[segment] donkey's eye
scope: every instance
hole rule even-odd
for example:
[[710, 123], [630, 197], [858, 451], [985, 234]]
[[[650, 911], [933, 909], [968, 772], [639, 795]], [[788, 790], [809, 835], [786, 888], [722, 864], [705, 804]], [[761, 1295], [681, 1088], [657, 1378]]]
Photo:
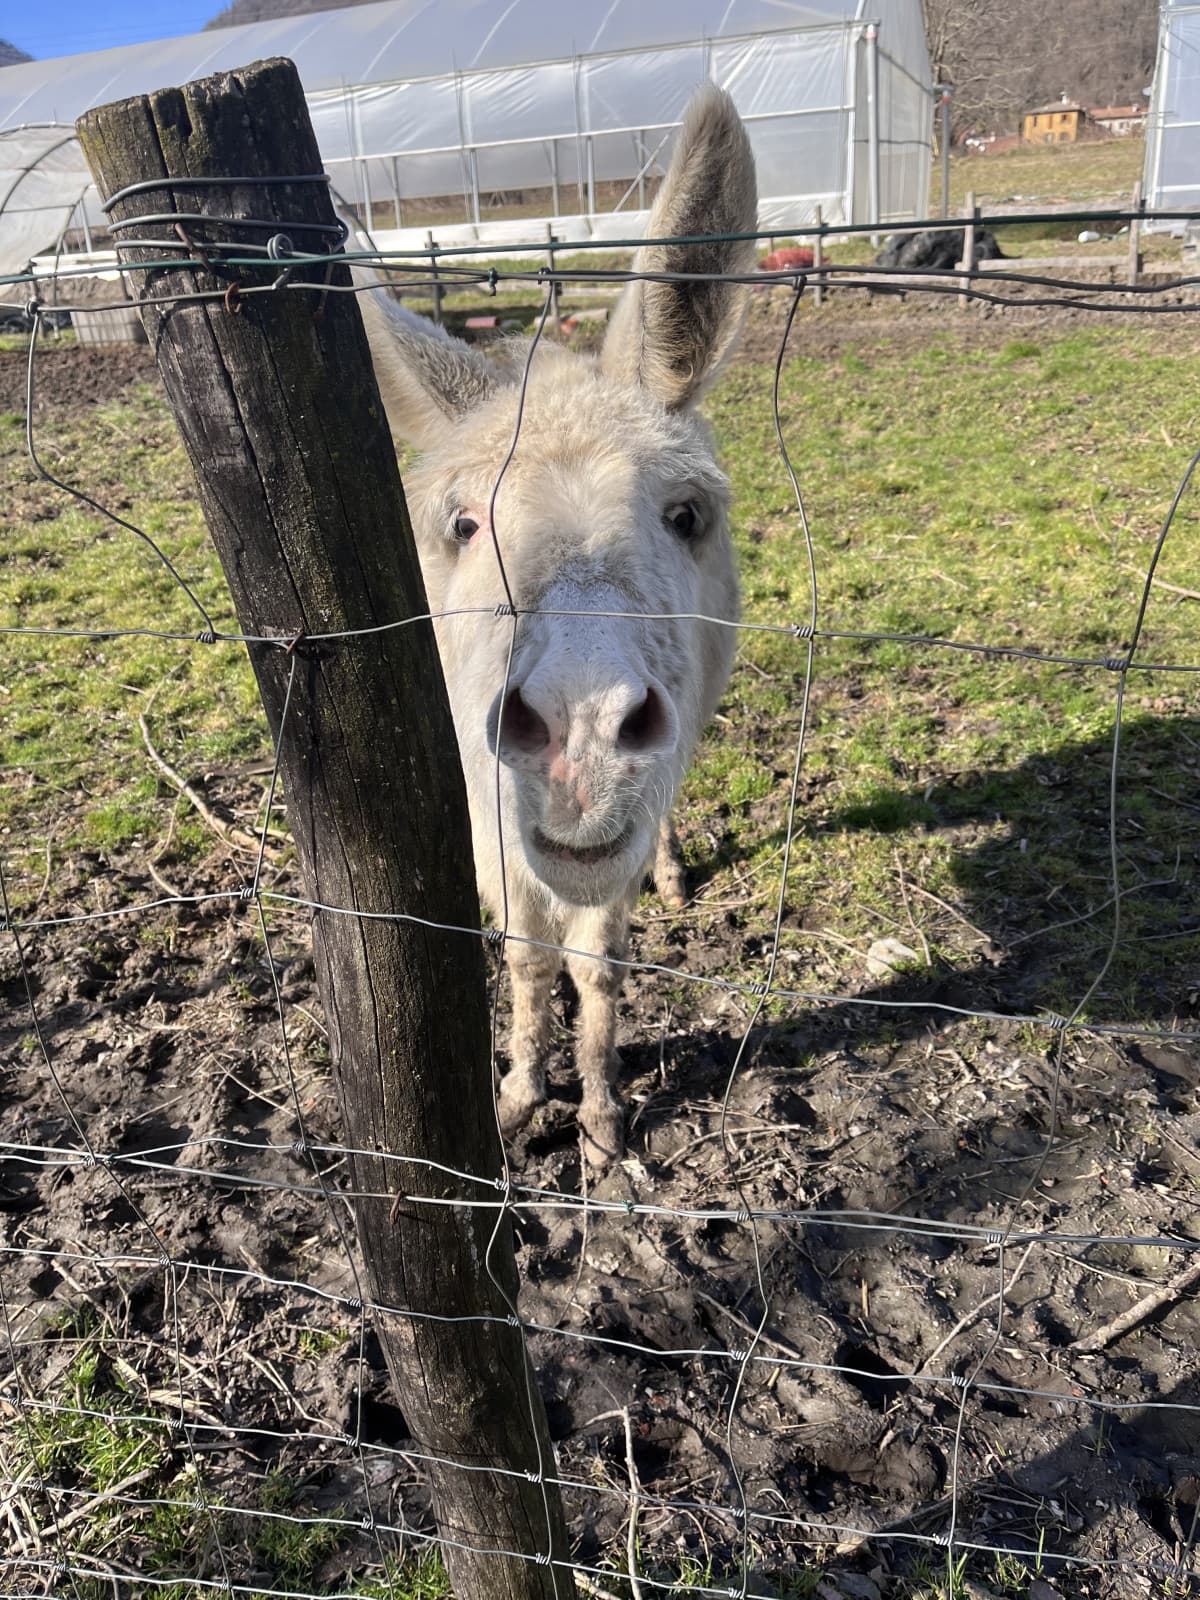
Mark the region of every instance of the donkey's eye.
[[476, 519], [468, 515], [461, 513], [455, 517], [453, 525], [453, 534], [456, 539], [466, 543], [478, 530], [479, 525]]
[[695, 538], [700, 530], [701, 524], [699, 514], [695, 505], [689, 502], [681, 502], [668, 507], [664, 513], [664, 523], [678, 537], [686, 541]]

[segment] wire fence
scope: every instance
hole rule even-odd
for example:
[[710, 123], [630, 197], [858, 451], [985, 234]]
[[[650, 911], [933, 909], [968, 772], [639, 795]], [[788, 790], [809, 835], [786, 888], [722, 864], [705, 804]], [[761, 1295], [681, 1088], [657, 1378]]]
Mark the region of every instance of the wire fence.
[[[1059, 1108], [1081, 1040], [1195, 1046], [1200, 1027], [1099, 1020], [1089, 1012], [1122, 943], [1122, 737], [1129, 683], [1148, 677], [1189, 683], [1200, 663], [1142, 659], [1152, 586], [1200, 453], [1181, 471], [1122, 643], [1087, 655], [984, 640], [828, 626], [819, 603], [818, 564], [789, 447], [779, 389], [801, 297], [817, 282], [836, 290], [966, 299], [1001, 308], [1069, 308], [1098, 316], [1190, 315], [1200, 277], [1104, 285], [1021, 270], [933, 272], [828, 266], [725, 279], [781, 289], [791, 296], [774, 360], [771, 424], [803, 541], [810, 599], [804, 616], [737, 621], [670, 612], [652, 620], [709, 623], [794, 640], [799, 683], [773, 909], [755, 970], [731, 977], [556, 945], [542, 947], [740, 1006], [707, 1138], [721, 1153], [723, 1188], [690, 1205], [661, 1199], [645, 1163], [625, 1195], [589, 1192], [583, 1164], [572, 1187], [524, 1181], [519, 1164], [477, 1174], [437, 1165], [401, 1149], [354, 1151], [313, 1110], [280, 943], [303, 944], [302, 918], [369, 915], [266, 881], [288, 709], [278, 732], [252, 867], [242, 882], [151, 898], [24, 912], [14, 899], [0, 849], [4, 928], [28, 1024], [21, 1026], [59, 1105], [0, 1144], [5, 1169], [44, 1193], [73, 1196], [57, 1218], [15, 1208], [0, 1245], [0, 1314], [7, 1360], [0, 1409], [0, 1520], [9, 1526], [4, 1594], [406, 1594], [398, 1562], [454, 1542], [427, 1515], [427, 1472], [432, 1460], [414, 1448], [380, 1441], [372, 1321], [429, 1317], [419, 1306], [377, 1304], [365, 1289], [353, 1240], [353, 1202], [381, 1196], [354, 1188], [345, 1164], [369, 1154], [403, 1173], [403, 1202], [484, 1209], [537, 1244], [564, 1228], [576, 1262], [502, 1319], [519, 1324], [543, 1372], [613, 1402], [559, 1430], [561, 1462], [543, 1461], [536, 1478], [565, 1494], [576, 1544], [569, 1561], [541, 1549], [495, 1552], [570, 1574], [587, 1594], [641, 1597], [654, 1592], [772, 1600], [786, 1583], [827, 1572], [828, 1592], [881, 1594], [883, 1566], [899, 1552], [948, 1596], [965, 1589], [965, 1560], [1018, 1561], [1068, 1593], [1185, 1593], [1195, 1580], [1198, 1498], [1179, 1497], [1171, 1528], [1140, 1546], [1126, 1524], [1080, 1553], [1074, 1535], [1104, 1521], [1102, 1510], [1071, 1505], [1072, 1486], [1023, 1490], [1004, 1460], [1004, 1416], [1044, 1417], [1048, 1436], [1074, 1429], [1104, 1454], [1106, 1431], [1128, 1417], [1179, 1420], [1193, 1472], [1200, 1403], [1180, 1392], [1120, 1398], [1082, 1380], [1087, 1359], [1200, 1283], [1193, 1218], [1164, 1209], [1152, 1232], [1059, 1224], [1046, 1212], [1044, 1179], [1069, 1146]], [[831, 643], [904, 646], [1097, 674], [1112, 680], [1106, 900], [1088, 915], [1109, 918], [1105, 949], [1067, 1011], [993, 1008], [913, 995], [798, 987], [780, 980], [793, 854], [820, 648]], [[937, 1206], [882, 1208], [795, 1202], [752, 1151], [739, 1101], [753, 1056], [782, 1024], [779, 1011], [838, 1014], [851, 1030], [886, 1016], [914, 1019], [936, 1043], [961, 1020], [1029, 1029], [1045, 1049], [1047, 1118], [1041, 1150], [1021, 1158], [1027, 1173], [987, 1221], [937, 1214]], [[187, 912], [192, 933], [245, 920], [264, 953], [275, 1020], [274, 1082], [253, 1089], [269, 1120], [213, 1134], [171, 1128], [170, 1103], [144, 1109], [165, 1136], [126, 1150], [105, 1138], [105, 1109], [61, 1064], [39, 980], [62, 957], [56, 938]], [[930, 1351], [898, 1369], [871, 1353], [849, 1314], [823, 1360], [782, 1335], [780, 1310], [815, 1272], [814, 1252], [915, 1251], [904, 1267], [950, 1253], [975, 1286], [962, 1313]], [[35, 471], [53, 489], [140, 541], [177, 584], [197, 616], [195, 631], [118, 626], [7, 627], [9, 636], [185, 643], [214, 660], [249, 643], [290, 649], [289, 632], [250, 637], [218, 626], [163, 539], [52, 472], [36, 418], [45, 280], [9, 279], [0, 294], [32, 317], [26, 366], [26, 451]], [[538, 288], [546, 295], [526, 355], [512, 445], [491, 492], [491, 534], [508, 602], [478, 611], [478, 627], [507, 630], [510, 659], [523, 618], [504, 570], [505, 526], [496, 499], [522, 437], [523, 406], [557, 288], [705, 278], [602, 267], [555, 271], [365, 254], [397, 290]], [[1125, 1316], [1038, 1360], [1043, 1380], [1008, 1381], [1024, 1350], [1015, 1289], [1035, 1250], [1108, 1275], [1134, 1249], [1159, 1268]], [[147, 302], [194, 300], [231, 312], [255, 294], [363, 292], [329, 279], [316, 287], [295, 273], [330, 259], [295, 250], [290, 241], [192, 247], [155, 265], [278, 268], [272, 282]], [[601, 1283], [639, 1269], [648, 1277], [669, 1270], [673, 1241], [700, 1233], [738, 1241], [709, 1251], [713, 1280], [682, 1274], [662, 1317], [608, 1317]], [[829, 1424], [818, 1379], [835, 1406], [862, 1405], [877, 1423], [822, 1481], [798, 1443]], [[906, 1483], [873, 1477], [864, 1459], [883, 1460], [914, 1415], [936, 1433], [942, 1463]], [[498, 1073], [501, 963], [507, 945], [541, 945], [508, 926], [453, 929], [497, 955], [492, 1067]], [[230, 1198], [279, 1234], [269, 1261], [240, 1246], [239, 1223], [221, 1220]], [[657, 1493], [651, 1467], [685, 1434], [695, 1442], [681, 1488]], [[71, 299], [72, 271], [55, 274], [55, 307], [85, 317], [100, 307]], [[779, 1423], [779, 1386], [804, 1380], [795, 1422]], [[765, 1466], [762, 1439], [779, 1427], [799, 1441]], [[43, 1302], [69, 1290], [67, 1322], [48, 1328]], [[430, 625], [447, 613], [396, 617], [371, 632]], [[272, 1471], [312, 1487], [281, 1493]], [[310, 635], [334, 649], [359, 633]], [[438, 1458], [443, 1471], [487, 1470]], [[113, 545], [115, 583], [128, 543]], [[401, 906], [381, 916], [420, 924]], [[941, 1361], [961, 1338], [970, 1354]]]

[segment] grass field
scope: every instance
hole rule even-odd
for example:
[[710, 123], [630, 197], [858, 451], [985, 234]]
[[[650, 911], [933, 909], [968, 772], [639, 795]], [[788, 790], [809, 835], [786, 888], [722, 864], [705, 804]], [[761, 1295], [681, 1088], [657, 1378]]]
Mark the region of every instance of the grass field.
[[[984, 342], [946, 327], [919, 334], [886, 316], [833, 353], [805, 354], [810, 333], [828, 343], [819, 313], [804, 312], [796, 325], [781, 392], [781, 418], [813, 522], [823, 627], [859, 633], [918, 634], [1099, 659], [1119, 653], [1135, 615], [1147, 559], [1194, 433], [1195, 412], [1186, 375], [1196, 352], [1191, 340], [1136, 326], [1044, 327]], [[804, 775], [803, 833], [824, 843], [793, 862], [792, 899], [828, 913], [826, 931], [856, 953], [878, 933], [901, 866], [934, 894], [970, 897], [973, 921], [1009, 923], [1015, 884], [1052, 896], [1056, 908], [1089, 908], [1108, 894], [1101, 858], [1073, 860], [1034, 833], [999, 891], [987, 887], [1008, 836], [1038, 828], [1025, 813], [1042, 768], [1084, 762], [1099, 775], [1112, 731], [1115, 679], [1101, 670], [1068, 670], [907, 644], [822, 640]], [[11, 762], [2, 794], [20, 905], [29, 906], [56, 860], [76, 851], [156, 850], [167, 878], [204, 854], [212, 835], [152, 766], [145, 738], [172, 767], [209, 781], [267, 756], [266, 735], [246, 660], [235, 647], [204, 649], [141, 638], [95, 641], [12, 637], [1, 725]], [[15, 481], [15, 525], [3, 565], [3, 622], [10, 626], [194, 630], [199, 621], [159, 562], [129, 535], [32, 477], [23, 460], [23, 421], [15, 413], [0, 421], [6, 476]], [[145, 388], [83, 414], [47, 415], [38, 432], [53, 469], [159, 538], [220, 622], [233, 623], [162, 400]], [[684, 836], [699, 842], [720, 823], [723, 855], [756, 868], [777, 850], [779, 818], [763, 810], [790, 764], [805, 653], [793, 640], [748, 635], [719, 738], [706, 744], [689, 784]], [[748, 620], [784, 623], [808, 619], [807, 562], [770, 426], [770, 368], [743, 362], [725, 380], [710, 405], [733, 480]], [[1157, 592], [1139, 651], [1143, 660], [1194, 660], [1193, 603], [1178, 593], [1198, 587], [1194, 513], [1184, 504], [1158, 576], [1177, 588]], [[1139, 794], [1140, 829], [1167, 861], [1190, 829], [1186, 800], [1195, 764], [1186, 751], [1160, 775], [1161, 799]], [[1189, 680], [1132, 678], [1126, 732], [1133, 747], [1160, 739], [1164, 710], [1178, 719], [1195, 708]], [[1048, 1008], [1070, 1010], [1098, 935], [1088, 923], [1041, 999]], [[1134, 987], [1095, 998], [1107, 1016], [1143, 1015]], [[965, 954], [952, 937], [946, 959]]]
[[[1146, 143], [1140, 135], [1054, 146], [1027, 145], [993, 156], [951, 156], [951, 209], [960, 208], [971, 191], [980, 205], [1036, 201], [1057, 203], [1089, 202], [1113, 204], [1128, 203], [1135, 183], [1142, 177]], [[941, 169], [936, 163], [931, 184], [931, 204], [940, 199]]]

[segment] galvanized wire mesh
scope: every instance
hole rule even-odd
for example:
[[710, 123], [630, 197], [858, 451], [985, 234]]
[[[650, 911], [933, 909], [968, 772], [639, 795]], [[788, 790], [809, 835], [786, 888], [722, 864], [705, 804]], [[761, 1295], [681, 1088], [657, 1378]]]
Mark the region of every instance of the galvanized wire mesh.
[[[1069, 1229], [1037, 1216], [1038, 1186], [1061, 1139], [1057, 1104], [1072, 1040], [1081, 1036], [1197, 1043], [1200, 1029], [1092, 1020], [1087, 1011], [1121, 944], [1123, 883], [1118, 843], [1123, 718], [1130, 679], [1195, 675], [1200, 664], [1142, 660], [1142, 639], [1155, 573], [1200, 457], [1187, 461], [1155, 545], [1126, 638], [1109, 652], [1084, 656], [994, 642], [823, 626], [812, 541], [781, 415], [779, 384], [797, 307], [814, 273], [755, 276], [792, 294], [777, 350], [771, 421], [805, 544], [810, 600], [805, 614], [722, 625], [794, 638], [801, 676], [775, 908], [758, 967], [737, 981], [633, 958], [617, 965], [748, 1001], [716, 1110], [726, 1187], [692, 1208], [658, 1203], [651, 1189], [627, 1200], [528, 1185], [507, 1158], [496, 1173], [435, 1170], [458, 1187], [452, 1197], [421, 1192], [421, 1172], [436, 1165], [400, 1148], [374, 1153], [404, 1171], [407, 1204], [481, 1206], [506, 1219], [578, 1218], [582, 1275], [590, 1225], [724, 1224], [747, 1231], [750, 1277], [736, 1306], [718, 1305], [738, 1340], [668, 1348], [633, 1332], [570, 1325], [580, 1275], [554, 1323], [508, 1310], [538, 1347], [571, 1346], [595, 1363], [617, 1354], [660, 1383], [702, 1364], [728, 1377], [724, 1415], [705, 1422], [720, 1437], [727, 1470], [722, 1496], [653, 1494], [639, 1482], [630, 1422], [632, 1395], [594, 1421], [625, 1425], [616, 1446], [626, 1477], [582, 1478], [543, 1460], [537, 1479], [561, 1488], [578, 1527], [588, 1525], [593, 1501], [616, 1502], [624, 1545], [563, 1562], [590, 1593], [705, 1593], [771, 1600], [759, 1557], [765, 1548], [817, 1561], [879, 1543], [924, 1553], [953, 1594], [966, 1556], [1013, 1557], [1012, 1541], [963, 1534], [967, 1503], [981, 1474], [970, 1455], [972, 1399], [1076, 1409], [1083, 1421], [1136, 1411], [1197, 1415], [1200, 1405], [1176, 1398], [1115, 1399], [1070, 1380], [1062, 1387], [996, 1381], [988, 1363], [1013, 1324], [1012, 1288], [1032, 1250], [1142, 1247], [1163, 1253], [1162, 1304], [1188, 1294], [1200, 1277], [1196, 1243], [1181, 1216], [1155, 1234]], [[242, 1558], [244, 1523], [321, 1530], [380, 1574], [399, 1553], [455, 1542], [414, 1510], [428, 1457], [369, 1439], [363, 1419], [372, 1318], [425, 1318], [421, 1306], [376, 1305], [364, 1291], [349, 1219], [357, 1193], [344, 1179], [347, 1146], [310, 1135], [271, 923], [284, 915], [366, 916], [262, 882], [276, 798], [277, 754], [251, 873], [227, 889], [29, 916], [14, 912], [0, 849], [0, 894], [35, 1049], [62, 1109], [57, 1136], [11, 1138], [0, 1145], [5, 1165], [107, 1190], [120, 1222], [91, 1238], [38, 1238], [10, 1228], [0, 1249], [0, 1302], [7, 1367], [0, 1403], [7, 1420], [0, 1505], [13, 1539], [0, 1565], [6, 1593], [137, 1594], [350, 1594], [350, 1588], [261, 1584]], [[895, 643], [1109, 675], [1113, 688], [1107, 831], [1109, 934], [1092, 977], [1068, 1013], [980, 1009], [927, 999], [816, 991], [780, 983], [779, 961], [818, 647], [831, 640]], [[919, 1214], [756, 1202], [745, 1149], [730, 1121], [731, 1099], [772, 1004], [1026, 1025], [1046, 1042], [1051, 1066], [1049, 1136], [998, 1227]], [[216, 907], [250, 923], [264, 951], [278, 1030], [279, 1085], [295, 1136], [288, 1142], [233, 1136], [167, 1138], [129, 1154], [99, 1142], [42, 1024], [31, 941], [124, 919]], [[849, 1523], [784, 1500], [757, 1503], [749, 1484], [753, 1429], [745, 1399], [782, 1373], [844, 1378], [950, 1400], [946, 1494], [915, 1514]], [[795, 1246], [802, 1228], [859, 1234], [880, 1248], [904, 1236], [986, 1255], [995, 1283], [912, 1372], [873, 1371], [795, 1351], [770, 1333], [778, 1272], [765, 1258], [767, 1228]], [[245, 1422], [211, 1400], [222, 1386], [198, 1370], [206, 1361], [264, 1360], [241, 1324], [207, 1358], [190, 1331], [201, 1300], [229, 1315], [242, 1295], [264, 1308], [301, 1304], [306, 1325], [347, 1337], [354, 1352], [349, 1427], [337, 1426], [270, 1361], [270, 1379], [282, 1396], [274, 1423]], [[1105, 316], [1195, 313], [1197, 278], [1118, 287], [1013, 270], [932, 274], [826, 266], [816, 276], [825, 286], [959, 297], [995, 305], [1065, 306]], [[178, 1248], [157, 1196], [183, 1186], [214, 1196], [252, 1193], [315, 1203], [339, 1255], [338, 1269], [306, 1274], [303, 1252], [284, 1270], [213, 1248]], [[27, 1357], [39, 1330], [38, 1307], [11, 1302], [2, 1265], [16, 1257], [39, 1261], [101, 1315], [105, 1345], [124, 1373], [128, 1403], [106, 1408], [69, 1393], [66, 1373], [37, 1391]], [[43, 285], [28, 280], [1, 291], [29, 311], [26, 447], [36, 472], [148, 547], [196, 609], [197, 632], [73, 626], [0, 630], [97, 642], [132, 633], [187, 644], [212, 656], [250, 642], [290, 646], [286, 632], [253, 640], [220, 628], [173, 564], [163, 541], [52, 473], [39, 455], [35, 408]], [[187, 1497], [137, 1493], [154, 1472], [135, 1451], [103, 1492], [73, 1483], [68, 1451], [46, 1445], [46, 1418], [70, 1430], [88, 1420], [172, 1454]], [[1174, 1585], [1180, 1593], [1194, 1577], [1195, 1520], [1169, 1562], [1122, 1550], [1105, 1557], [1057, 1548], [1045, 1558], [1063, 1584]], [[251, 1502], [249, 1464], [288, 1449], [341, 1476], [344, 1503], [299, 1511]], [[79, 1539], [118, 1508], [142, 1518], [185, 1511], [196, 1535], [172, 1569], [140, 1570], [128, 1551]], [[440, 263], [439, 282], [460, 285], [625, 283], [637, 274], [605, 268], [556, 271]], [[687, 1518], [725, 1555], [722, 1575], [667, 1575], [658, 1556]], [[293, 266], [319, 259], [279, 246], [277, 278], [239, 294], [362, 292], [295, 281]], [[115, 1310], [133, 1293], [162, 1299], [157, 1341], [139, 1341]], [[925, 1371], [952, 1341], [979, 1322], [991, 1330], [959, 1370]], [[397, 288], [428, 288], [428, 260], [370, 257]], [[479, 613], [478, 627], [509, 630], [509, 662], [523, 615], [505, 581], [509, 604]], [[518, 941], [505, 910], [497, 927], [455, 929], [496, 949]], [[525, 363], [522, 400], [553, 303], [549, 291]], [[94, 306], [70, 304], [71, 271], [55, 276], [55, 304], [85, 317]], [[493, 1067], [499, 1065], [499, 964], [492, 1027]], [[491, 502], [521, 440], [521, 411]], [[548, 1547], [505, 1554], [553, 1566]], [[429, 616], [393, 618], [384, 628], [431, 625]], [[222, 261], [263, 265], [235, 244]], [[491, 524], [502, 574], [506, 530]], [[219, 303], [228, 293], [170, 297]], [[290, 736], [286, 704], [276, 749]], [[356, 634], [320, 635], [331, 648]], [[114, 577], [128, 547], [114, 544]], [[659, 1537], [642, 1544], [650, 1515]], [[402, 906], [387, 916], [419, 922]]]

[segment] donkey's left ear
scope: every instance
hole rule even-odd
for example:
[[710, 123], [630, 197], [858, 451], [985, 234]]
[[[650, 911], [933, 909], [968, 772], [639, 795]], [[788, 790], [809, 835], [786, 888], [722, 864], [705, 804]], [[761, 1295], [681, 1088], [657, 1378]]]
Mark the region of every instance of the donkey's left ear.
[[[618, 380], [641, 385], [672, 410], [696, 403], [736, 344], [749, 301], [749, 286], [709, 281], [665, 282], [631, 282], [618, 303], [601, 354], [602, 370]], [[712, 84], [695, 93], [687, 109], [671, 164], [648, 223], [648, 238], [675, 238], [751, 233], [757, 228], [757, 196], [754, 162], [748, 137], [729, 95]], [[754, 269], [756, 253], [753, 239], [699, 244], [646, 245], [636, 255], [632, 270], [645, 273], [748, 274]]]

